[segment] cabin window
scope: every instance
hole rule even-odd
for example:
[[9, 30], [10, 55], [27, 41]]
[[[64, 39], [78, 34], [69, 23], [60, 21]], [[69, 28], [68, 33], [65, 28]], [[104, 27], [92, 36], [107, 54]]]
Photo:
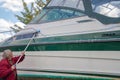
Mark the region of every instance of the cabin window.
[[46, 22], [59, 20], [66, 19], [79, 16], [83, 16], [84, 14], [81, 12], [77, 10], [71, 9], [64, 8], [66, 9], [64, 9], [59, 8], [55, 9], [44, 9], [40, 15], [39, 15], [34, 19], [33, 19], [31, 23], [41, 23]]
[[35, 34], [31, 33], [30, 33], [28, 34], [18, 35], [16, 36], [16, 40], [28, 38], [33, 38], [31, 37]]
[[91, 0], [92, 4], [92, 8], [94, 12], [107, 16], [107, 17], [120, 18], [120, 0]]

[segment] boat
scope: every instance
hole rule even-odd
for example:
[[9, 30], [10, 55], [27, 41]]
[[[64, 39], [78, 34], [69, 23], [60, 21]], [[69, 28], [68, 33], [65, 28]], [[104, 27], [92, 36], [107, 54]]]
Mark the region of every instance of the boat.
[[74, 79], [80, 80], [82, 79], [86, 80], [90, 79], [95, 80], [93, 79], [104, 80], [110, 80], [114, 78], [119, 78], [120, 80], [120, 4], [119, 6], [120, 2], [119, 0], [51, 0], [43, 9], [41, 13], [32, 20], [24, 29], [20, 31], [10, 38], [0, 43], [0, 54], [2, 54], [3, 50], [7, 49], [11, 49], [14, 53], [15, 55], [19, 55], [21, 51], [23, 51], [30, 40], [32, 40], [26, 52], [26, 56], [25, 61], [17, 65], [18, 72], [19, 78], [24, 78], [24, 80], [32, 80], [29, 78], [33, 78], [35, 79], [39, 78], [51, 80], [52, 79], [71, 79], [69, 80]]

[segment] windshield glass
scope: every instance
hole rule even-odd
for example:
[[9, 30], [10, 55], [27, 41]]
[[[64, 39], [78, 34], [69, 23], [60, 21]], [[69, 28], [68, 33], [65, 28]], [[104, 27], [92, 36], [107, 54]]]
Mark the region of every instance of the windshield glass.
[[64, 9], [59, 8], [53, 9], [54, 8], [50, 9], [44, 9], [38, 16], [33, 19], [31, 23], [41, 23], [46, 22], [59, 20], [71, 18], [79, 16], [81, 16], [85, 15], [81, 12], [77, 10], [64, 8]]
[[92, 8], [94, 12], [104, 15], [109, 17], [118, 18], [120, 17], [120, 0], [91, 0], [92, 4]]

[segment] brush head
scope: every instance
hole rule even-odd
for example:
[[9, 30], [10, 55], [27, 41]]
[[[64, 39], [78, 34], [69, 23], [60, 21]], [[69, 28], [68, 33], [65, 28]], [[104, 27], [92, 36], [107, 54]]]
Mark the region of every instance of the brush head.
[[35, 34], [40, 33], [40, 30], [36, 30]]

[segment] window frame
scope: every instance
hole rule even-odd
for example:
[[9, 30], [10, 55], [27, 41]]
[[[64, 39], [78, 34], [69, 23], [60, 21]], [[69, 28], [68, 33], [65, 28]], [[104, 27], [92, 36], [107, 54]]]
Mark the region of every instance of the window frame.
[[[44, 9], [48, 9], [47, 11], [49, 12], [50, 11], [54, 9], [67, 9], [67, 10], [71, 10], [72, 11], [72, 10], [76, 12], [80, 12], [81, 13], [81, 16], [74, 16], [74, 17], [70, 17], [70, 18], [64, 18], [64, 19], [52, 20], [52, 21], [45, 21], [45, 22], [40, 22], [41, 19], [45, 17], [43, 17], [44, 16], [44, 13], [43, 16], [41, 16], [42, 18], [38, 19], [37, 21], [33, 21], [34, 19], [30, 22], [30, 24], [42, 24], [42, 23], [55, 22], [55, 21], [67, 20], [67, 19], [76, 18], [78, 17], [86, 16], [86, 14], [85, 11], [79, 10], [74, 8], [64, 7], [63, 6], [61, 7], [61, 6], [52, 6], [52, 7], [45, 7]], [[38, 14], [38, 17], [40, 14]], [[45, 15], [47, 15], [45, 14]], [[49, 9], [50, 9], [50, 10]]]

